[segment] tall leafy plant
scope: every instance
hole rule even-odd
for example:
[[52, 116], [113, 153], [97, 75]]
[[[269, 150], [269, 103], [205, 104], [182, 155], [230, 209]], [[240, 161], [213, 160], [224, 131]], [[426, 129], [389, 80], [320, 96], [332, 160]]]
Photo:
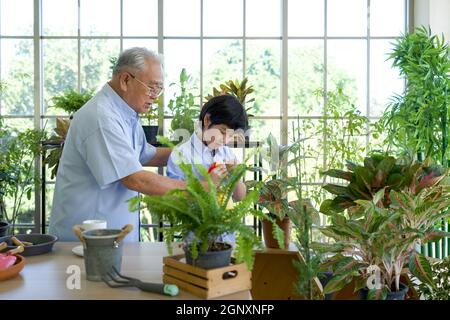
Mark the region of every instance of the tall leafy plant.
[[443, 36], [432, 35], [430, 28], [419, 27], [412, 33], [406, 33], [394, 43], [394, 47], [389, 56], [393, 67], [399, 68], [400, 74], [406, 79], [406, 86], [404, 92], [394, 95], [383, 116], [382, 122], [387, 131], [387, 140], [390, 145], [404, 153], [410, 153], [417, 154], [419, 160], [429, 157], [447, 167], [450, 158], [449, 137], [448, 127], [450, 116], [448, 108], [450, 100], [448, 93], [450, 92], [450, 49]]
[[10, 223], [14, 232], [15, 225], [21, 215], [25, 198], [31, 200], [32, 192], [39, 181], [39, 177], [34, 170], [34, 160], [40, 155], [41, 149], [41, 142], [44, 133], [42, 131], [33, 129], [27, 129], [20, 131], [5, 126], [0, 116], [0, 220]]
[[[359, 112], [354, 100], [348, 93], [344, 83], [340, 83], [334, 90], [326, 91], [319, 89], [314, 92], [319, 103], [325, 99], [326, 103], [325, 110], [325, 116], [319, 120], [301, 119], [298, 124], [304, 136], [302, 144], [303, 160], [303, 165], [306, 170], [301, 171], [303, 182], [314, 183], [321, 180], [323, 184], [331, 177], [321, 174], [331, 168], [342, 169], [346, 166], [348, 160], [356, 163], [362, 161], [370, 149], [375, 149], [375, 144], [366, 144], [367, 128], [375, 139], [379, 136], [379, 129], [371, 126], [368, 118], [364, 116]], [[304, 191], [317, 205], [324, 200], [326, 195], [325, 190], [311, 188]]]
[[177, 90], [168, 104], [168, 108], [172, 117], [171, 128], [174, 131], [178, 129], [186, 129], [190, 133], [194, 132], [194, 120], [198, 117], [200, 108], [192, 91], [194, 89], [192, 76], [188, 74], [185, 68], [183, 68], [180, 73], [179, 78], [179, 83], [171, 83], [170, 86], [176, 86]]
[[289, 206], [288, 215], [295, 228], [296, 243], [301, 259], [293, 262], [295, 267], [299, 273], [295, 286], [297, 293], [309, 300], [324, 298], [317, 282], [319, 277], [321, 277], [320, 268], [323, 258], [320, 253], [312, 248], [313, 234], [313, 228], [318, 226], [320, 223], [319, 213], [314, 207], [309, 199], [305, 198], [304, 191], [304, 186], [302, 182], [302, 173], [305, 169], [303, 165], [303, 161], [305, 157], [302, 153], [302, 143], [304, 138], [297, 118], [297, 126], [293, 126], [293, 143], [289, 149], [292, 154], [292, 158], [286, 164], [286, 171], [289, 172], [289, 167], [294, 167], [294, 176], [290, 178], [286, 179], [289, 190], [294, 191], [295, 199], [289, 202]]

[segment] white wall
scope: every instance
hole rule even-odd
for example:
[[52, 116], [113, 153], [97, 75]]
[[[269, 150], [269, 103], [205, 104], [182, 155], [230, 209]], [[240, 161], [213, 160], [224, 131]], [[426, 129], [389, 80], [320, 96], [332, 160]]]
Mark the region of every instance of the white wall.
[[448, 43], [450, 40], [450, 0], [414, 0], [414, 26], [419, 26], [424, 25], [426, 26], [430, 25], [432, 32], [439, 35], [443, 34]]

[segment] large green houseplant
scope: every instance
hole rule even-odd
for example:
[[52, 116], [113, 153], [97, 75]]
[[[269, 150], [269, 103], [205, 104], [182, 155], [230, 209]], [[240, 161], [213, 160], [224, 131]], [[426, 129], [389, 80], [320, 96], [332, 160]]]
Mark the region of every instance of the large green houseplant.
[[385, 299], [388, 293], [400, 290], [400, 277], [402, 269], [410, 254], [412, 238], [403, 238], [403, 230], [398, 228], [398, 224], [391, 217], [390, 211], [385, 208], [380, 208], [378, 202], [385, 192], [381, 189], [373, 201], [365, 200], [357, 200], [355, 210], [358, 217], [347, 218], [343, 215], [334, 213], [330, 218], [330, 224], [320, 230], [328, 237], [335, 241], [331, 243], [319, 243], [312, 245], [316, 249], [332, 255], [322, 266], [323, 270], [331, 270], [333, 275], [331, 279], [324, 288], [324, 293], [331, 293], [340, 290], [355, 280], [355, 291], [366, 288], [370, 289], [368, 297], [372, 298], [378, 295]]
[[[420, 160], [430, 157], [437, 163], [448, 167], [450, 158], [449, 135], [448, 127], [450, 118], [449, 107], [450, 98], [449, 94], [450, 88], [450, 48], [444, 38], [432, 34], [430, 28], [420, 27], [413, 32], [405, 34], [396, 41], [390, 56], [393, 67], [397, 67], [406, 81], [406, 86], [404, 92], [394, 95], [391, 102], [381, 120], [382, 125], [387, 129], [387, 143], [395, 151], [412, 154]], [[441, 256], [440, 244], [434, 243], [436, 256]], [[421, 248], [430, 255], [434, 245], [430, 243], [427, 248]]]
[[[401, 171], [405, 177], [396, 180], [396, 189], [386, 182], [387, 174], [380, 181], [381, 173], [377, 175], [366, 176], [366, 190], [370, 190], [373, 181], [378, 181], [384, 185], [368, 200], [354, 199], [346, 211], [332, 209], [327, 205], [328, 210], [322, 211], [330, 216], [330, 224], [320, 230], [335, 241], [329, 244], [315, 244], [316, 248], [335, 255], [323, 267], [333, 270], [333, 278], [325, 288], [325, 293], [337, 291], [356, 279], [355, 289], [361, 289], [367, 286], [369, 278], [374, 275], [368, 270], [377, 270], [379, 279], [378, 286], [369, 289], [369, 297], [379, 296], [386, 297], [388, 293], [398, 291], [401, 287], [399, 281], [403, 268], [409, 265], [412, 272], [422, 279], [426, 279], [424, 264], [424, 257], [413, 250], [416, 244], [431, 242], [450, 234], [436, 229], [434, 225], [450, 215], [448, 209], [450, 205], [450, 186], [448, 174], [443, 168], [432, 166], [428, 159], [423, 164], [415, 161], [408, 164], [403, 164]], [[384, 159], [391, 159], [387, 155]], [[395, 165], [402, 161], [395, 161]]]
[[398, 150], [407, 153], [417, 154], [419, 160], [429, 157], [447, 167], [450, 158], [449, 137], [448, 127], [450, 116], [448, 108], [450, 100], [450, 49], [443, 36], [441, 38], [432, 34], [430, 28], [421, 27], [410, 33], [406, 33], [395, 42], [394, 47], [389, 57], [392, 61], [392, 66], [399, 69], [400, 73], [406, 80], [405, 92], [394, 95], [382, 119], [382, 123], [387, 130], [387, 141]]
[[168, 248], [171, 253], [172, 243], [177, 235], [181, 235], [182, 240], [189, 240], [185, 245], [186, 254], [191, 256], [194, 262], [207, 252], [229, 250], [229, 245], [218, 242], [218, 237], [225, 233], [237, 233], [235, 257], [237, 262], [245, 262], [249, 270], [252, 270], [254, 253], [253, 249], [259, 246], [260, 242], [254, 231], [243, 224], [243, 220], [246, 215], [252, 215], [261, 219], [266, 219], [265, 214], [253, 208], [258, 196], [258, 187], [249, 192], [246, 197], [231, 208], [227, 205], [233, 193], [235, 185], [243, 176], [247, 169], [246, 164], [239, 164], [219, 186], [214, 185], [205, 168], [201, 166], [196, 167], [197, 171], [203, 176], [210, 190], [205, 190], [199, 178], [195, 176], [191, 164], [180, 163], [180, 167], [186, 175], [187, 190], [172, 190], [161, 196], [144, 196], [133, 198], [130, 203], [130, 208], [134, 210], [146, 208], [157, 216], [160, 221], [167, 225], [163, 230]]
[[39, 177], [34, 169], [34, 160], [40, 156], [41, 152], [41, 142], [44, 132], [34, 129], [26, 129], [22, 131], [17, 130], [4, 125], [2, 118], [0, 116], [0, 219], [6, 226], [11, 225], [13, 234], [15, 231], [15, 224], [24, 216], [23, 207], [25, 197], [30, 200], [34, 189], [39, 183]]

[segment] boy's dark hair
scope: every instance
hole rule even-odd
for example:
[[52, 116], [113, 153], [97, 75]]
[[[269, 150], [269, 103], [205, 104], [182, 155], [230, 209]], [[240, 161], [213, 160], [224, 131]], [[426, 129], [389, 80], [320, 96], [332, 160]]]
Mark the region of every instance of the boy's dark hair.
[[199, 119], [201, 122], [203, 129], [204, 127], [204, 119], [207, 113], [210, 117], [211, 125], [224, 124], [228, 126], [229, 128], [234, 130], [241, 129], [244, 131], [248, 130], [249, 127], [248, 122], [248, 117], [246, 112], [244, 108], [237, 98], [233, 96], [229, 95], [223, 95], [214, 97], [205, 103], [200, 113]]

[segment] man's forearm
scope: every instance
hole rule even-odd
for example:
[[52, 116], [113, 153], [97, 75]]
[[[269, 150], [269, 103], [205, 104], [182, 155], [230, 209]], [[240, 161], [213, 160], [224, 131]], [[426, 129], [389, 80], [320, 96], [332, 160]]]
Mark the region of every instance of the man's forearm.
[[172, 189], [186, 189], [186, 184], [184, 181], [172, 179], [158, 174], [142, 170], [122, 179], [122, 182], [128, 189], [140, 192], [141, 193], [151, 195], [161, 195]]
[[[128, 189], [140, 192], [141, 193], [151, 195], [163, 195], [168, 191], [174, 189], [186, 189], [186, 182], [181, 180], [172, 179], [158, 174], [142, 170], [124, 178], [121, 181]], [[206, 190], [209, 190], [208, 186], [206, 182], [202, 182], [202, 184]]]
[[166, 166], [167, 162], [172, 150], [171, 148], [162, 147], [158, 147], [157, 149], [156, 147], [156, 153], [154, 157], [145, 165], [149, 166], [156, 167]]

